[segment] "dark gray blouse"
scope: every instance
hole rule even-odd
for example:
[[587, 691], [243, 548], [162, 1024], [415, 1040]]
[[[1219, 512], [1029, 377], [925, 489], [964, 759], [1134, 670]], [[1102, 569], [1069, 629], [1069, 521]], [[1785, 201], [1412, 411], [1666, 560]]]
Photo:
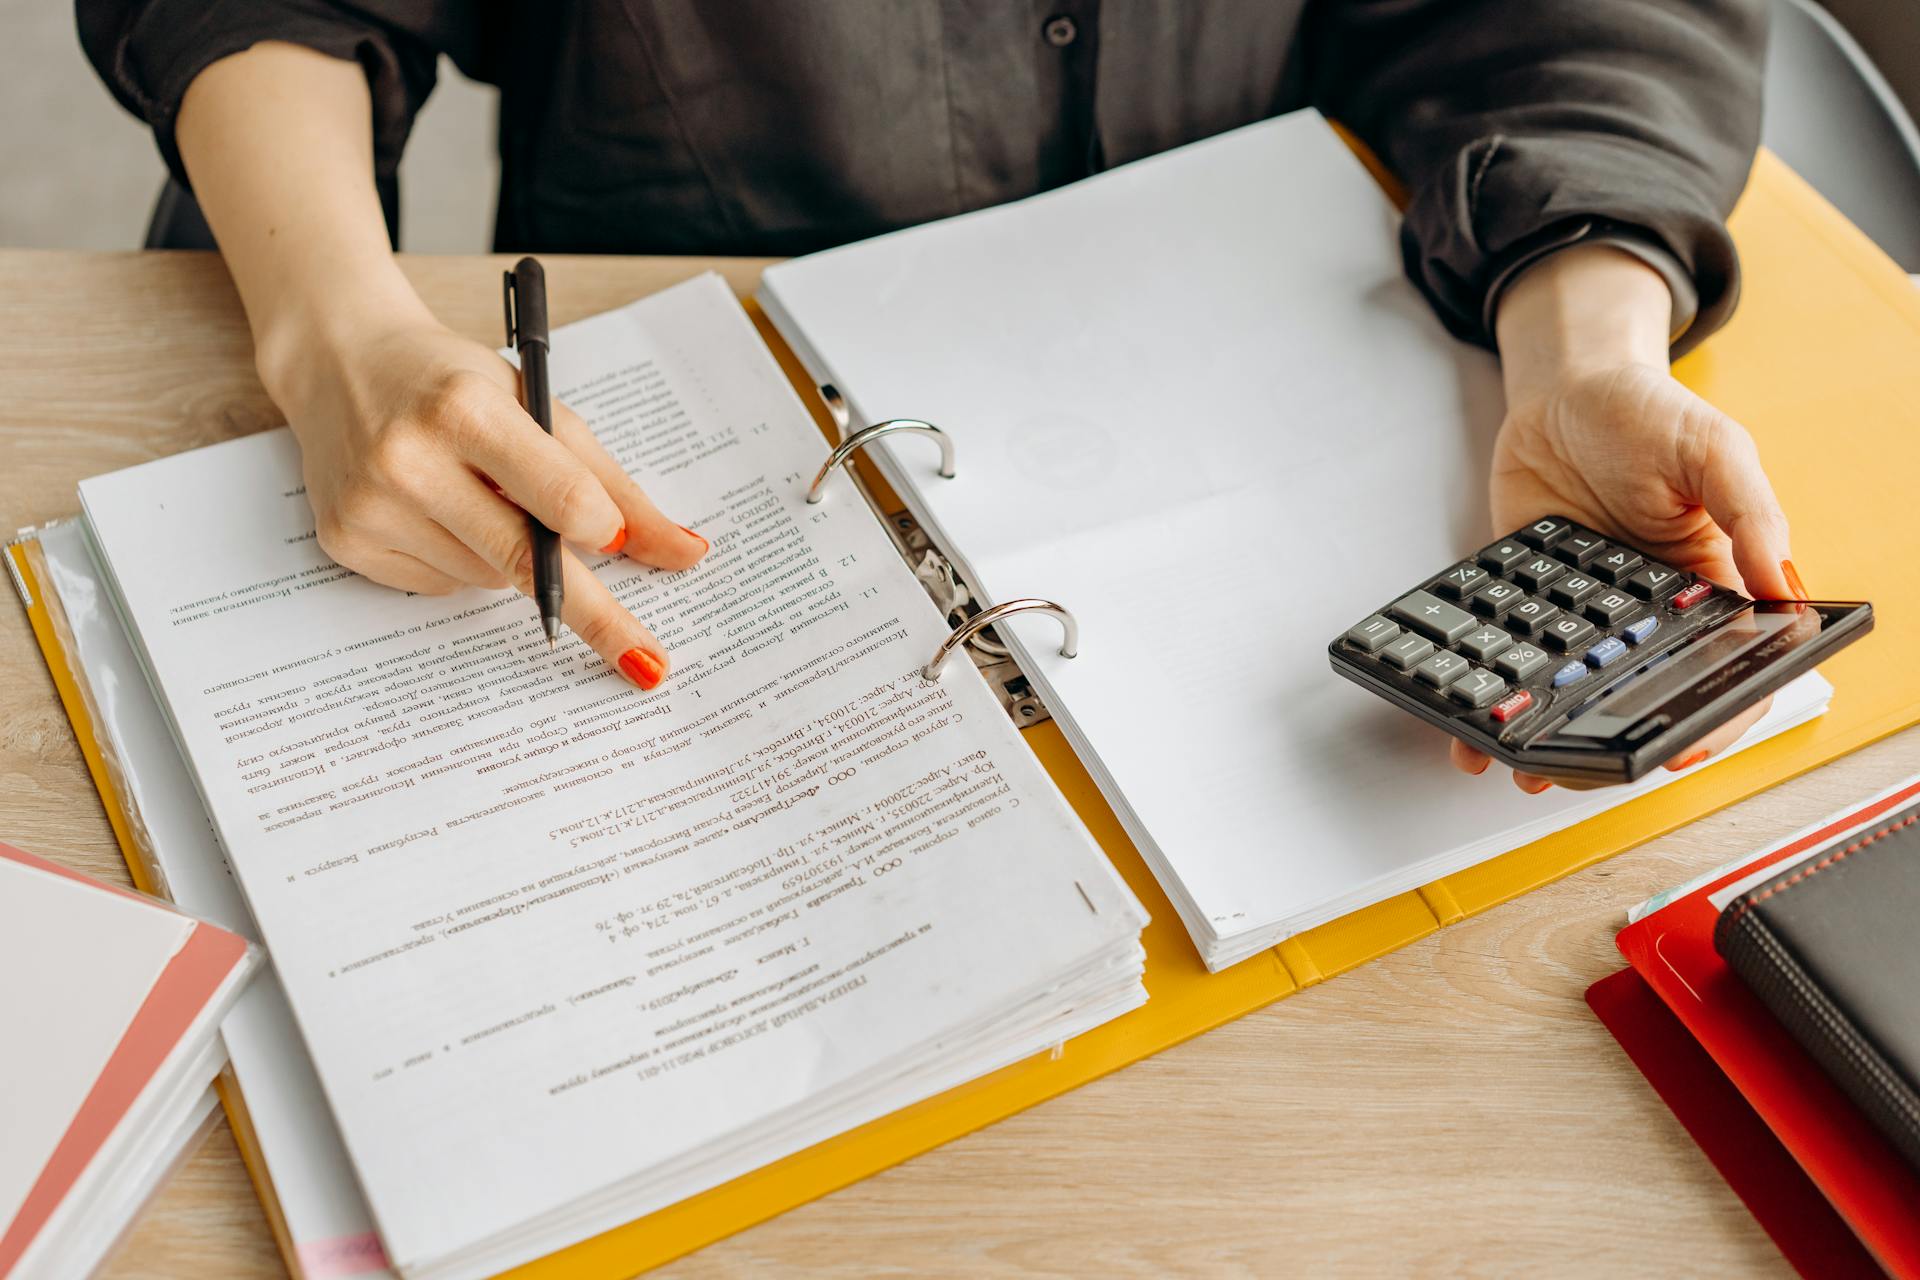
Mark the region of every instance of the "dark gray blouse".
[[1725, 320], [1737, 295], [1737, 263], [1722, 220], [1744, 183], [1758, 135], [1765, 0], [826, 0], [567, 0], [477, 3], [431, 0], [77, 0], [82, 44], [115, 95], [153, 127], [162, 153], [183, 182], [172, 125], [187, 84], [210, 62], [263, 40], [287, 40], [361, 63], [371, 84], [378, 172], [389, 180], [443, 51], [466, 73], [502, 88], [497, 247], [510, 251], [795, 254], [1027, 195], [1160, 150], [1312, 103], [1373, 147], [1411, 194], [1403, 234], [1407, 270], [1454, 332], [1484, 343], [1498, 286], [1526, 262], [1575, 240], [1601, 237], [1637, 252], [1675, 286], [1675, 330], [1689, 346]]

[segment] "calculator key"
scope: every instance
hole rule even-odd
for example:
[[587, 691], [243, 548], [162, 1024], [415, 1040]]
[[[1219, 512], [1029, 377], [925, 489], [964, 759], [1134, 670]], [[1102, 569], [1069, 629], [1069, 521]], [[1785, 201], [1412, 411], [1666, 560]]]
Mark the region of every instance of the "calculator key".
[[1543, 639], [1564, 652], [1571, 652], [1583, 645], [1596, 632], [1593, 624], [1571, 613], [1567, 613], [1547, 625], [1541, 634]]
[[1645, 563], [1642, 557], [1630, 549], [1608, 544], [1601, 555], [1592, 560], [1592, 570], [1608, 582], [1617, 584], [1629, 577]]
[[1584, 568], [1597, 556], [1603, 553], [1607, 544], [1598, 534], [1576, 527], [1553, 549], [1554, 556], [1578, 568]]
[[1478, 625], [1469, 613], [1426, 592], [1417, 590], [1397, 601], [1389, 610], [1393, 617], [1432, 638], [1450, 644]]
[[1559, 517], [1548, 517], [1536, 521], [1520, 531], [1517, 536], [1522, 541], [1540, 551], [1550, 550], [1576, 527], [1569, 521]]
[[1585, 612], [1588, 617], [1607, 626], [1613, 626], [1641, 607], [1641, 602], [1619, 588], [1611, 588], [1594, 596], [1586, 602]]
[[1603, 638], [1591, 647], [1585, 655], [1585, 662], [1596, 669], [1604, 668], [1628, 652], [1626, 644], [1616, 637], [1608, 636]]
[[1643, 643], [1659, 628], [1659, 618], [1652, 616], [1648, 616], [1629, 624], [1621, 630], [1622, 637], [1629, 643], [1637, 646]]
[[1665, 591], [1677, 588], [1683, 576], [1677, 571], [1663, 565], [1648, 563], [1630, 576], [1623, 585], [1632, 593], [1646, 600], [1658, 599]]
[[1529, 708], [1533, 701], [1533, 695], [1525, 689], [1512, 692], [1491, 707], [1489, 715], [1496, 723], [1509, 721]]
[[1677, 610], [1686, 610], [1708, 598], [1712, 593], [1711, 584], [1703, 582], [1696, 582], [1677, 593], [1671, 600], [1672, 607]]
[[1588, 575], [1576, 572], [1565, 575], [1552, 583], [1547, 593], [1550, 599], [1561, 605], [1571, 607], [1576, 606], [1601, 589], [1602, 584], [1596, 579]]
[[1488, 624], [1471, 633], [1458, 642], [1457, 646], [1461, 651], [1482, 662], [1488, 661], [1496, 654], [1503, 651], [1513, 643], [1511, 635], [1499, 628]]
[[1497, 618], [1508, 609], [1524, 599], [1525, 593], [1511, 584], [1500, 580], [1492, 580], [1468, 602], [1475, 611], [1488, 616]]
[[1532, 635], [1538, 634], [1545, 624], [1561, 612], [1557, 607], [1535, 597], [1527, 597], [1511, 609], [1503, 620], [1508, 627], [1523, 634]]
[[1382, 648], [1379, 656], [1393, 666], [1403, 671], [1412, 669], [1434, 652], [1434, 645], [1423, 637], [1409, 632]]
[[1348, 630], [1345, 637], [1347, 641], [1369, 653], [1375, 653], [1386, 644], [1401, 634], [1401, 627], [1379, 615], [1372, 615]]
[[1476, 558], [1481, 565], [1494, 573], [1504, 574], [1516, 565], [1533, 556], [1533, 549], [1517, 539], [1505, 539], [1482, 550]]
[[1473, 708], [1484, 707], [1498, 699], [1507, 689], [1506, 682], [1492, 672], [1483, 669], [1475, 668], [1456, 680], [1449, 689], [1450, 696], [1455, 700]]
[[1566, 572], [1565, 566], [1549, 556], [1538, 555], [1517, 567], [1511, 574], [1514, 580], [1529, 591], [1538, 591]]
[[1532, 645], [1522, 643], [1513, 646], [1496, 657], [1493, 664], [1497, 671], [1512, 680], [1524, 680], [1543, 667], [1550, 661], [1549, 655], [1543, 650]]
[[1438, 689], [1444, 688], [1469, 670], [1470, 665], [1465, 658], [1446, 650], [1438, 650], [1418, 665], [1414, 673], [1417, 679]]
[[1456, 600], [1464, 599], [1478, 590], [1490, 580], [1490, 574], [1483, 568], [1475, 564], [1463, 563], [1450, 568], [1437, 582], [1436, 587], [1441, 593]]
[[1589, 670], [1584, 661], [1577, 659], [1566, 663], [1554, 671], [1550, 684], [1554, 688], [1560, 688], [1575, 682], [1586, 676]]

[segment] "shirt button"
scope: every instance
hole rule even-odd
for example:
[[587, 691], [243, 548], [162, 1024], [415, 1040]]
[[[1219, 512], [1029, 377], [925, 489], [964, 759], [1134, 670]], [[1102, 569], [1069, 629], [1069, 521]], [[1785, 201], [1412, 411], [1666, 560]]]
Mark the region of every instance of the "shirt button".
[[1073, 43], [1077, 36], [1077, 26], [1071, 18], [1064, 16], [1055, 16], [1047, 21], [1043, 28], [1044, 39], [1054, 48], [1063, 48]]

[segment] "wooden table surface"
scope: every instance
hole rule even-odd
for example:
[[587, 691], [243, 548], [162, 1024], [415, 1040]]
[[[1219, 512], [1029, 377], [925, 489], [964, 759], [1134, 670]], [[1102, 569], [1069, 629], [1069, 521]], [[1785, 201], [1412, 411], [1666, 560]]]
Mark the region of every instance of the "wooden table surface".
[[[889, 1272], [965, 1274], [1207, 1273], [1791, 1275], [1783, 1260], [1584, 1005], [1583, 988], [1621, 963], [1611, 941], [1629, 904], [1920, 769], [1920, 730], [1911, 730], [1605, 863], [710, 1248], [665, 1270], [675, 1276], [725, 1275], [763, 1268], [847, 1277]], [[281, 420], [253, 376], [248, 330], [222, 265], [209, 255], [0, 251], [0, 516], [17, 528], [73, 513], [80, 478], [277, 424]], [[21, 609], [0, 607], [0, 837], [108, 880], [128, 878]], [[129, 1277], [272, 1276], [282, 1267], [225, 1123], [147, 1211], [109, 1273]], [[710, 266], [750, 291], [760, 262], [585, 257], [549, 262], [555, 324], [621, 304]], [[404, 265], [428, 301], [450, 325], [490, 344], [499, 340], [499, 264], [494, 258], [414, 258]]]

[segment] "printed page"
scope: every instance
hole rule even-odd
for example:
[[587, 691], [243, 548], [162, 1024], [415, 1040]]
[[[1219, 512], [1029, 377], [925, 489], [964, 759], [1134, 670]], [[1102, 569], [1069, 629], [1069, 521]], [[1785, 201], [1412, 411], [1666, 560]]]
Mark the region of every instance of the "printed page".
[[[1318, 113], [1301, 111], [1117, 169], [1056, 192], [770, 267], [762, 299], [818, 377], [848, 394], [858, 423], [905, 415], [934, 421], [956, 438], [958, 478], [942, 481], [912, 439], [879, 450], [903, 497], [989, 600], [1040, 593], [1077, 611], [1082, 646], [1072, 662], [1015, 638], [1018, 656], [1168, 887], [1203, 950], [1239, 934], [1256, 947], [1508, 849], [1630, 797], [1630, 789], [1521, 795], [1499, 769], [1475, 780], [1449, 768], [1446, 737], [1330, 671], [1328, 642], [1416, 581], [1491, 542], [1485, 473], [1503, 406], [1494, 359], [1448, 336], [1402, 272], [1396, 213]], [[1812, 675], [1783, 693], [1757, 739], [1823, 707], [1828, 686]]]
[[554, 334], [553, 383], [667, 510], [713, 542], [702, 564], [676, 574], [591, 556], [595, 571], [673, 650], [674, 672], [659, 691], [640, 693], [572, 639], [550, 656], [529, 602], [509, 592], [410, 599], [345, 573], [317, 551], [291, 435], [271, 432], [86, 482], [85, 513], [291, 1001], [396, 1266], [417, 1265], [737, 1132], [1040, 993], [1137, 933], [1144, 917], [977, 678], [959, 669], [930, 686], [917, 673], [945, 626], [844, 477], [817, 508], [801, 496], [825, 446], [729, 292], [712, 275]]

